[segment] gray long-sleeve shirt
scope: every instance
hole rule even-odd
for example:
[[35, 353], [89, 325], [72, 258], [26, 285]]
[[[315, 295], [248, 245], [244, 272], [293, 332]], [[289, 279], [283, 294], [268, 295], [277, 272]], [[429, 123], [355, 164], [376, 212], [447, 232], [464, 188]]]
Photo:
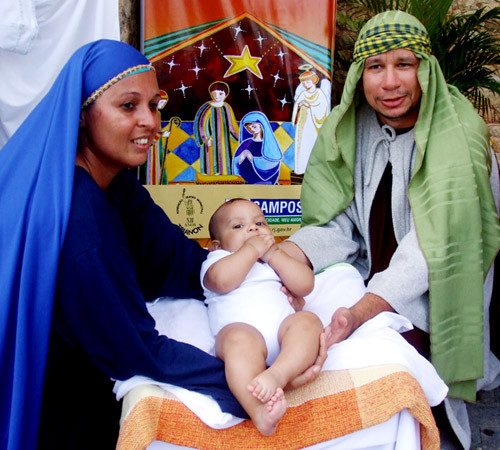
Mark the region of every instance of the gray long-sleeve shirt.
[[386, 125], [382, 127], [378, 123], [375, 112], [367, 105], [363, 105], [357, 112], [357, 123], [364, 124], [357, 129], [357, 147], [354, 178], [354, 199], [345, 211], [323, 226], [306, 226], [291, 236], [290, 240], [299, 246], [309, 258], [315, 271], [337, 262], [348, 262], [358, 269], [365, 280], [370, 272], [371, 260], [371, 251], [369, 226], [371, 207], [379, 184], [387, 164], [391, 161], [393, 178], [392, 191], [392, 216], [395, 235], [398, 245], [387, 269], [374, 275], [368, 284], [368, 291], [382, 297], [398, 312], [406, 316], [419, 328], [428, 331], [428, 271], [427, 264], [419, 246], [407, 193], [415, 158], [416, 151], [413, 130], [397, 136], [394, 129]]
[[[429, 332], [429, 322], [428, 267], [420, 247], [407, 194], [417, 150], [412, 130], [398, 136], [393, 129], [386, 125], [381, 127], [372, 108], [365, 104], [357, 110], [357, 123], [362, 125], [357, 128], [357, 147], [354, 174], [354, 199], [346, 210], [323, 226], [307, 226], [297, 231], [289, 239], [301, 248], [310, 260], [315, 271], [338, 262], [347, 262], [353, 265], [365, 279], [369, 276], [371, 265], [371, 247], [369, 227], [371, 209], [374, 197], [388, 161], [391, 161], [393, 178], [391, 203], [394, 232], [398, 245], [387, 269], [374, 275], [367, 285], [367, 290], [385, 299], [395, 311], [409, 318], [415, 326], [425, 331]], [[485, 368], [488, 367], [489, 335], [487, 316], [491, 292], [492, 277], [488, 276], [485, 286], [485, 335], [488, 340], [485, 350]], [[497, 169], [492, 170], [490, 181], [499, 210], [499, 175]]]

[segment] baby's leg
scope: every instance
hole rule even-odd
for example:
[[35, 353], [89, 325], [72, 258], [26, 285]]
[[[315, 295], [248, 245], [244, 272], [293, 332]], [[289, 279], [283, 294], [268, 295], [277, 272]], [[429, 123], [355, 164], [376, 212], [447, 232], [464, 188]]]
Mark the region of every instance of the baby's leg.
[[314, 363], [317, 357], [319, 349], [319, 337], [323, 330], [322, 323], [316, 315], [307, 311], [301, 311], [287, 317], [280, 326], [279, 335], [279, 340], [281, 348], [280, 353], [274, 363], [266, 370], [255, 377], [248, 386], [248, 388], [256, 398], [263, 402], [267, 402], [274, 395], [277, 387], [284, 388], [288, 382], [300, 374]]
[[272, 435], [275, 431], [279, 421], [286, 411], [287, 406], [282, 389], [275, 390], [275, 395], [270, 397], [266, 403], [261, 402], [249, 393], [247, 387], [251, 380], [266, 369], [265, 361], [267, 356], [267, 349], [261, 333], [252, 326], [241, 323], [233, 323], [225, 327], [218, 333], [216, 341], [216, 353], [225, 363], [225, 372], [227, 381], [231, 391], [249, 415], [257, 429], [264, 435]]

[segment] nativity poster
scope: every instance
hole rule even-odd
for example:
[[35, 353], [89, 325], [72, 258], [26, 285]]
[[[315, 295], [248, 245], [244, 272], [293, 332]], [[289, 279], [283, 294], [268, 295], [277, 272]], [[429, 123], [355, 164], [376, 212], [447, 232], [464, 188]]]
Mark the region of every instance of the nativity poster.
[[237, 197], [249, 198], [261, 206], [274, 233], [283, 236], [290, 235], [300, 224], [300, 187], [309, 156], [319, 130], [331, 109], [331, 74], [335, 29], [335, 0], [214, 0], [143, 0], [142, 51], [155, 67], [162, 95], [161, 130], [144, 166], [140, 170], [139, 176], [155, 199], [191, 238], [208, 238], [208, 217], [225, 199]]

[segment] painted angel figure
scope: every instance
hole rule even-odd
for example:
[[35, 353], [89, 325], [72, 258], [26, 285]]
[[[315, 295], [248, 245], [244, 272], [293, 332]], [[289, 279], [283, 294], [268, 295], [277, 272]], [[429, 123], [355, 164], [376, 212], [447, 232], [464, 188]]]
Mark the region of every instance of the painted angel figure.
[[330, 111], [331, 85], [330, 81], [326, 79], [322, 79], [318, 89], [319, 78], [310, 65], [304, 65], [298, 68], [304, 70], [299, 77], [300, 83], [296, 90], [294, 100], [294, 105], [292, 113], [292, 124], [295, 125], [295, 159], [294, 172], [297, 174], [304, 174], [309, 157], [319, 131], [322, 125]]

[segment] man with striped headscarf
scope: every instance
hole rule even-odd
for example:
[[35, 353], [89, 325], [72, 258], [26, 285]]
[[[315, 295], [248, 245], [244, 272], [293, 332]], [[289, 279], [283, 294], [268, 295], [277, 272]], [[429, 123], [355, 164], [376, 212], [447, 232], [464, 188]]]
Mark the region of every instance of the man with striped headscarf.
[[349, 262], [359, 270], [367, 284], [367, 292], [353, 308], [341, 308], [333, 314], [329, 345], [343, 340], [363, 323], [383, 311], [395, 311], [408, 317], [416, 327], [409, 340], [430, 359], [451, 390], [445, 404], [452, 426], [465, 448], [470, 444], [470, 432], [465, 405], [461, 399], [474, 400], [477, 388], [493, 388], [500, 383], [500, 363], [489, 350], [488, 310], [492, 284], [492, 264], [500, 246], [500, 228], [498, 218], [498, 167], [492, 160], [487, 126], [470, 104], [453, 86], [447, 85], [436, 58], [432, 55], [430, 42], [424, 26], [410, 14], [389, 10], [372, 18], [361, 31], [355, 46], [353, 63], [348, 74], [341, 102], [332, 112], [321, 129], [306, 170], [302, 191], [303, 227], [282, 245], [285, 250], [310, 264], [316, 270], [338, 262]]

